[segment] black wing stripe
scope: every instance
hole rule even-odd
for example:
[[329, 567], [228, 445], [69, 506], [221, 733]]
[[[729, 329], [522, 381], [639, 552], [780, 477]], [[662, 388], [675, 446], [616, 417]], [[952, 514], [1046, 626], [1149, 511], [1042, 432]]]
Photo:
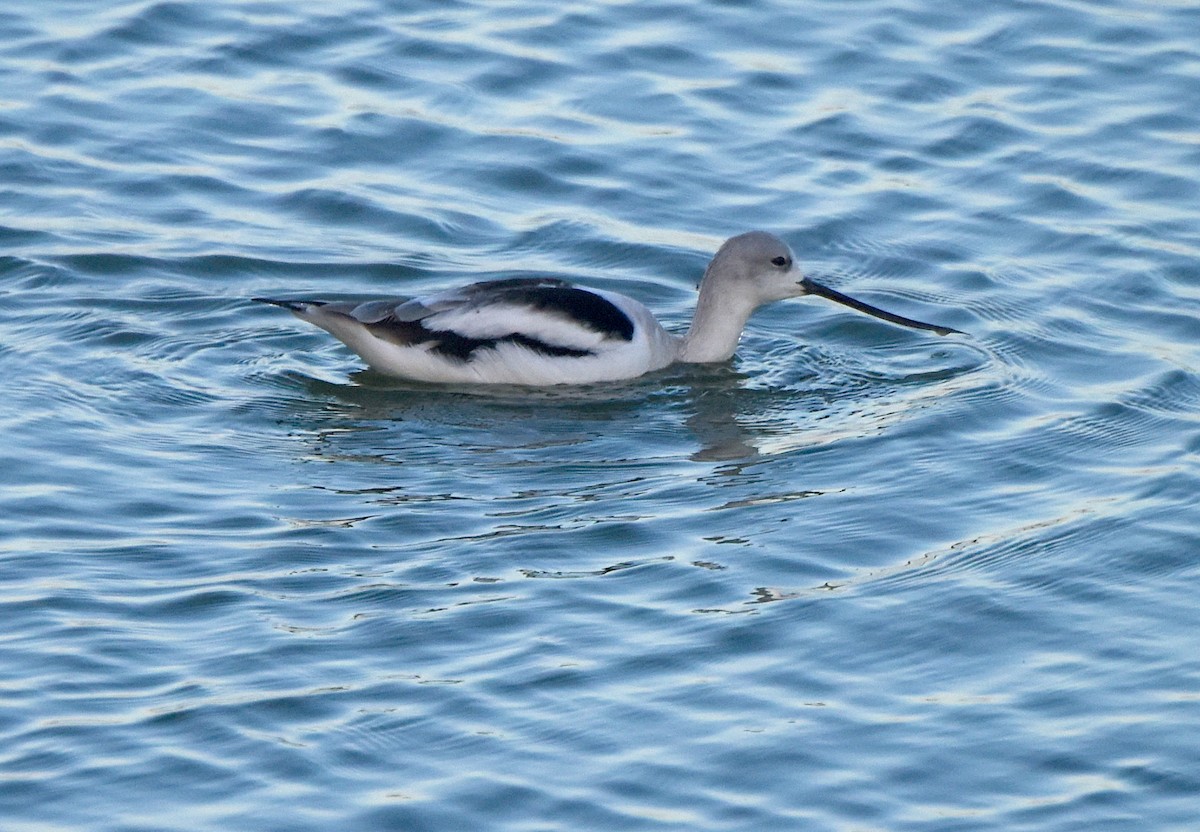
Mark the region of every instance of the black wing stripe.
[[569, 318], [606, 337], [629, 341], [633, 339], [635, 324], [625, 313], [608, 300], [592, 292], [569, 286], [536, 286], [505, 291], [505, 297], [517, 303], [526, 304], [532, 308]]
[[573, 286], [565, 281], [551, 278], [514, 278], [473, 284], [464, 290], [464, 296], [468, 301], [482, 305], [501, 303], [523, 306], [571, 320], [606, 337], [632, 341], [636, 325], [621, 309], [603, 297], [590, 291]]
[[555, 345], [518, 333], [487, 339], [469, 337], [450, 331], [430, 330], [419, 321], [387, 320], [366, 325], [369, 330], [378, 337], [401, 346], [415, 346], [428, 344], [431, 352], [453, 360], [465, 363], [471, 360], [477, 350], [497, 348], [500, 344], [507, 343], [517, 344], [539, 354], [556, 357], [587, 357], [596, 354], [591, 351]]

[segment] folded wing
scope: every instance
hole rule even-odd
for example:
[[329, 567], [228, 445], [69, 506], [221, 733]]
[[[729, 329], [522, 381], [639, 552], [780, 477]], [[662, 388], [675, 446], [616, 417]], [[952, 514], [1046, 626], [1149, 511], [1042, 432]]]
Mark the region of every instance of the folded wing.
[[478, 283], [443, 293], [405, 301], [372, 301], [361, 303], [330, 303], [322, 305], [320, 312], [347, 315], [365, 326], [375, 336], [401, 346], [420, 346], [448, 358], [469, 362], [478, 350], [494, 348], [504, 343], [519, 345], [540, 354], [563, 357], [595, 355], [633, 339], [636, 325], [626, 313], [600, 294], [554, 279], [518, 279]]

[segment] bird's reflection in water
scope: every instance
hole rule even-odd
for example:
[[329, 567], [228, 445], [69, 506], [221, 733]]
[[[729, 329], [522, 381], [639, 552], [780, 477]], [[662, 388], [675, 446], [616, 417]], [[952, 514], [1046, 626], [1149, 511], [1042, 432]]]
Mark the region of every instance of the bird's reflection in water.
[[732, 389], [691, 389], [689, 400], [691, 411], [685, 422], [700, 447], [689, 458], [696, 462], [719, 462], [750, 461], [761, 455], [751, 435], [738, 420], [739, 392], [736, 386]]
[[[763, 394], [744, 396], [747, 377], [728, 368], [671, 369], [644, 379], [601, 386], [533, 388], [509, 387], [460, 387], [399, 381], [369, 370], [353, 372], [348, 384], [304, 376], [303, 385], [312, 398], [325, 400], [323, 424], [313, 432], [328, 439], [333, 435], [386, 429], [398, 422], [414, 424], [414, 440], [421, 425], [435, 429], [434, 441], [451, 437], [474, 447], [546, 447], [620, 436], [648, 426], [647, 412], [664, 413], [663, 424], [680, 417], [696, 447], [685, 457], [696, 462], [750, 461], [760, 456], [753, 434], [739, 420], [755, 421], [755, 408], [764, 405]], [[338, 424], [328, 424], [331, 415]]]
[[[680, 365], [633, 380], [602, 385], [544, 387], [435, 385], [397, 380], [369, 370], [354, 372], [347, 383], [303, 377], [309, 398], [325, 399], [327, 411], [337, 415], [316, 431], [344, 432], [390, 430], [397, 422], [411, 425], [410, 441], [438, 446], [469, 447], [478, 451], [582, 445], [592, 461], [685, 459], [700, 463], [734, 463], [729, 472], [771, 456], [878, 433], [956, 390], [981, 383], [975, 372], [981, 363], [975, 355], [960, 355], [951, 365], [915, 374], [910, 367], [894, 375], [851, 368], [832, 375], [819, 354], [797, 359], [800, 369], [781, 384], [740, 372], [727, 365]], [[820, 363], [820, 367], [804, 368], [805, 361]], [[369, 443], [359, 449], [369, 454]]]
[[[831, 489], [812, 489], [816, 469], [793, 454], [880, 435], [942, 402], [951, 392], [983, 382], [966, 362], [935, 377], [831, 370], [824, 355], [803, 353], [785, 380], [741, 373], [729, 367], [676, 368], [625, 383], [587, 387], [519, 388], [462, 388], [397, 381], [367, 370], [352, 374], [349, 383], [293, 376], [288, 420], [307, 460], [339, 463], [307, 468], [313, 490], [347, 496], [355, 505], [319, 500], [310, 505], [315, 516], [356, 517], [372, 508], [371, 529], [403, 530], [388, 546], [414, 553], [413, 565], [436, 552], [462, 558], [480, 544], [479, 565], [463, 566], [479, 576], [495, 568], [492, 547], [500, 547], [523, 576], [586, 580], [670, 561], [700, 565], [694, 554], [742, 536], [746, 545], [757, 539], [750, 516], [767, 517], [763, 507], [825, 497]], [[829, 594], [843, 589], [840, 579], [806, 586], [772, 586], [766, 572], [757, 569], [753, 581], [737, 589], [738, 602], [714, 605], [712, 611], [744, 611], [775, 601]], [[573, 558], [575, 541], [594, 537], [607, 543]]]

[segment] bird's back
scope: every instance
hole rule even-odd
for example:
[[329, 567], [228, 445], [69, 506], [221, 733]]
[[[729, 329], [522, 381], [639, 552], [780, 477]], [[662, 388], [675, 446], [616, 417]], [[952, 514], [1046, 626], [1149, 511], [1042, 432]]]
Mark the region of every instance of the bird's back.
[[542, 384], [583, 383], [630, 378], [669, 364], [676, 357], [677, 345], [642, 304], [620, 294], [579, 288], [558, 279], [518, 278], [483, 282], [411, 300], [324, 303], [296, 301], [269, 301], [291, 309], [297, 316], [334, 334], [380, 372], [406, 378], [438, 382]]

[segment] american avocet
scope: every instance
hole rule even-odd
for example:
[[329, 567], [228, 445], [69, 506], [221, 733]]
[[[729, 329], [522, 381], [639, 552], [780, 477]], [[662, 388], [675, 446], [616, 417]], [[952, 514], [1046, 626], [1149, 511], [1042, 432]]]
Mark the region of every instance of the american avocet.
[[643, 304], [619, 293], [576, 287], [560, 279], [523, 278], [489, 281], [415, 299], [338, 302], [257, 298], [253, 300], [282, 307], [340, 339], [377, 371], [397, 377], [430, 382], [519, 384], [528, 385], [580, 384], [633, 378], [676, 362], [697, 363], [719, 362], [731, 359], [747, 320], [758, 307], [776, 301], [809, 294], [818, 295], [890, 322], [945, 335], [959, 331], [895, 315], [837, 292], [804, 276], [787, 244], [769, 232], [753, 231], [727, 239], [710, 262], [699, 286], [699, 295], [691, 326], [684, 335], [669, 334]]

